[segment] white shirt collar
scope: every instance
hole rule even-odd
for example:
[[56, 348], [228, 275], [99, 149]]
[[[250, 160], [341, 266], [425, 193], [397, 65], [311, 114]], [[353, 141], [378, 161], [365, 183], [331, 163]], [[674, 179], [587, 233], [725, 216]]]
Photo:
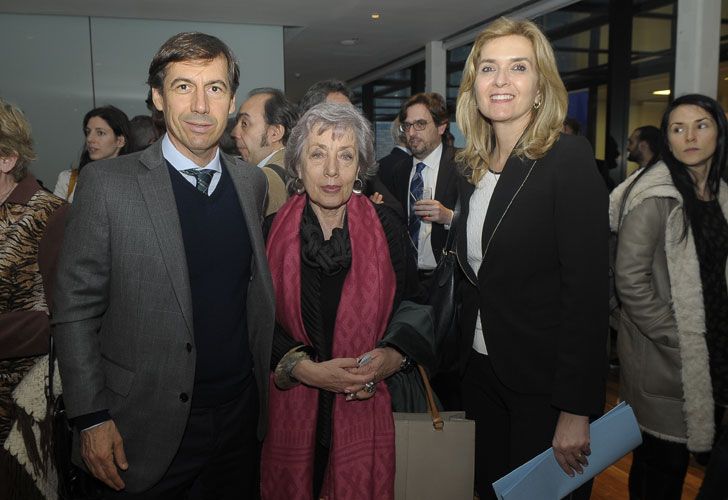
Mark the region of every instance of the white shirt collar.
[[191, 168], [199, 168], [210, 169], [221, 174], [220, 152], [218, 147], [212, 160], [206, 165], [202, 167], [199, 166], [180, 152], [176, 148], [169, 138], [167, 133], [165, 134], [162, 140], [162, 149], [163, 157], [178, 171], [185, 170]]
[[266, 165], [277, 152], [283, 150], [284, 148], [282, 147], [274, 151], [265, 158], [258, 163], [257, 165], [258, 167], [262, 167]]
[[422, 160], [419, 160], [413, 156], [413, 166], [415, 166], [419, 163], [422, 162], [426, 164], [427, 168], [439, 167], [439, 165], [443, 149], [442, 141], [429, 155]]

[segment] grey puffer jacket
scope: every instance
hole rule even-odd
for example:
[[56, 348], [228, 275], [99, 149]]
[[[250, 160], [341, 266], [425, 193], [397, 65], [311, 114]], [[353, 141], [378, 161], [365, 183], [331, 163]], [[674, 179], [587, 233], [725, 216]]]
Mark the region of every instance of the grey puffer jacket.
[[[622, 304], [618, 341], [620, 364], [620, 396], [633, 407], [639, 424], [643, 431], [669, 441], [685, 443], [691, 451], [710, 451], [714, 436], [714, 406], [705, 333], [705, 319], [700, 271], [693, 234], [689, 227], [683, 239], [684, 219], [681, 196], [675, 187], [665, 163], [659, 162], [643, 175], [632, 189], [623, 205], [624, 192], [637, 176], [633, 175], [614, 190], [610, 197], [610, 224], [612, 231], [618, 233], [616, 264], [616, 288]], [[721, 181], [719, 203], [724, 214], [728, 219], [728, 186]]]

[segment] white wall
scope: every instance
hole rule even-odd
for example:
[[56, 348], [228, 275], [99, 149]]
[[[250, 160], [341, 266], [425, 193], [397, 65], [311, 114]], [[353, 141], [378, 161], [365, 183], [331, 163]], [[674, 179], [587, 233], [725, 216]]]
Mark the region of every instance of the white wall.
[[131, 117], [137, 114], [148, 114], [144, 101], [148, 90], [145, 83], [149, 64], [155, 52], [166, 39], [180, 31], [200, 31], [217, 36], [231, 47], [239, 61], [241, 69], [240, 87], [237, 94], [239, 103], [250, 89], [262, 86], [284, 88], [283, 28], [279, 26], [268, 26], [77, 17], [0, 14], [0, 66], [3, 70], [0, 82], [0, 96], [22, 108], [32, 125], [38, 158], [30, 169], [48, 187], [53, 188], [58, 172], [69, 167], [78, 157], [83, 143], [82, 120], [86, 112], [96, 106], [112, 104], [122, 109]]

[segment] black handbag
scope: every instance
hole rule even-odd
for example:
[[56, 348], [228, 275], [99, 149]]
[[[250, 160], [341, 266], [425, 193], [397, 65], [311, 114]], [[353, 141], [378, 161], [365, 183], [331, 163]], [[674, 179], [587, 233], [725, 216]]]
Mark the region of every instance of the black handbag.
[[58, 479], [58, 498], [62, 500], [97, 500], [102, 498], [102, 489], [101, 484], [72, 462], [73, 429], [69, 423], [62, 395], [55, 396], [53, 392], [55, 356], [53, 337], [51, 335], [49, 354], [49, 368], [48, 387], [50, 403], [52, 407], [53, 442], [52, 446], [53, 454], [53, 460]]
[[458, 313], [460, 306], [456, 299], [456, 295], [462, 274], [458, 263], [456, 251], [456, 235], [461, 202], [458, 200], [454, 209], [453, 218], [443, 251], [433, 275], [426, 302], [433, 307], [435, 318], [435, 346], [438, 357], [438, 373], [458, 371], [458, 367], [460, 335], [458, 323]]

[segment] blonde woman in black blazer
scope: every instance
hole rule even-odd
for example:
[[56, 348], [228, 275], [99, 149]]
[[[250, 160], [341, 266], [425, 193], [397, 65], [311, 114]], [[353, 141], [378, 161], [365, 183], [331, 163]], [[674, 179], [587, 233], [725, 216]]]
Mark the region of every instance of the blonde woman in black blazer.
[[[567, 106], [567, 93], [559, 77], [552, 50], [546, 38], [533, 23], [502, 18], [489, 25], [476, 40], [465, 67], [457, 105], [457, 121], [466, 138], [466, 146], [457, 158], [467, 169], [459, 187], [462, 211], [458, 239], [458, 258], [466, 277], [460, 290], [461, 309], [463, 396], [467, 414], [476, 421], [476, 488], [481, 498], [495, 498], [491, 483], [552, 445], [557, 460], [567, 474], [581, 473], [590, 453], [588, 417], [602, 413], [604, 397], [608, 319], [608, 199], [589, 144], [583, 138], [559, 135]], [[588, 499], [589, 486], [580, 493]]]

